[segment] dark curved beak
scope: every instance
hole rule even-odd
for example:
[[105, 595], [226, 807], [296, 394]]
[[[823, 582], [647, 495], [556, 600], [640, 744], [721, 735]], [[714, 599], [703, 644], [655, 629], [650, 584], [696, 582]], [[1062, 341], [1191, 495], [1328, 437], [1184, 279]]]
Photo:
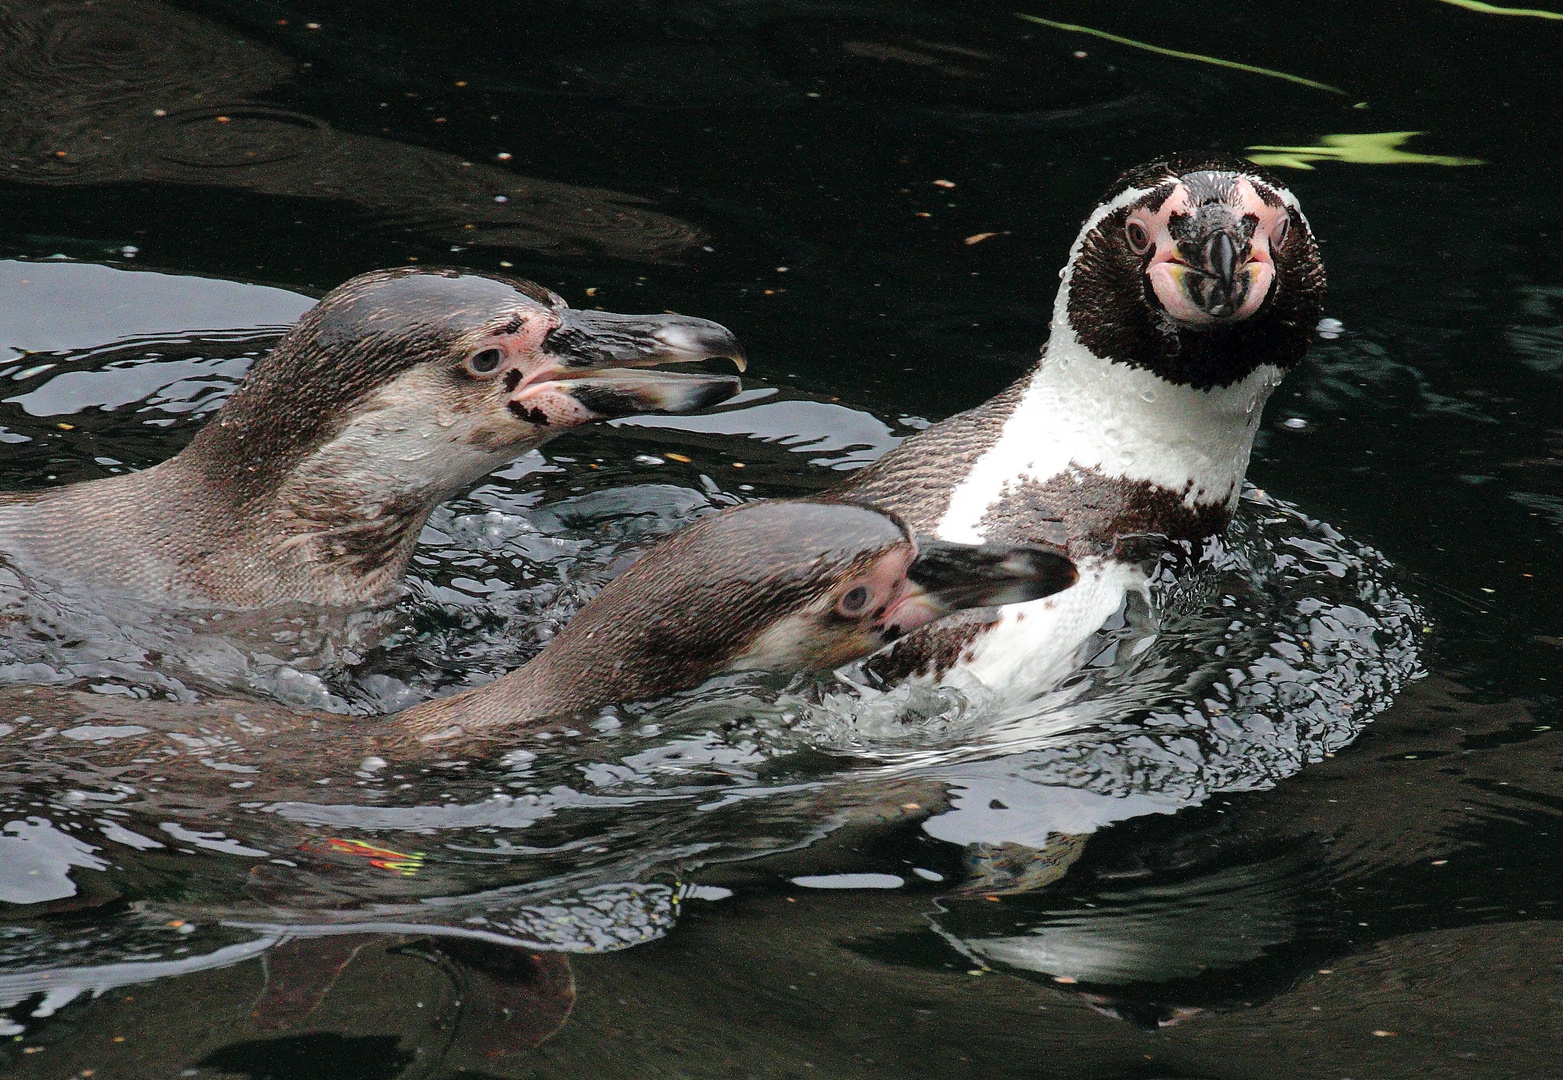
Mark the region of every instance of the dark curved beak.
[[645, 367], [667, 363], [689, 363], [718, 358], [731, 358], [740, 372], [746, 369], [745, 355], [733, 332], [716, 322], [682, 315], [628, 315], [599, 311], [559, 308], [560, 324], [544, 338], [542, 352], [559, 360], [563, 367], [582, 369]]
[[892, 624], [903, 631], [963, 609], [1000, 606], [1028, 602], [1067, 589], [1079, 579], [1075, 564], [1061, 553], [1036, 546], [993, 544], [974, 545], [958, 544], [921, 536], [917, 540], [918, 555], [906, 574], [916, 592], [897, 605]]
[[1181, 281], [1189, 298], [1210, 317], [1220, 319], [1233, 317], [1248, 295], [1250, 280], [1239, 272], [1250, 245], [1239, 222], [1228, 214], [1218, 219], [1199, 222], [1206, 227], [1201, 233], [1179, 241], [1179, 250], [1186, 255], [1189, 269]]
[[1214, 234], [1206, 245], [1205, 254], [1206, 267], [1215, 279], [1218, 290], [1230, 295], [1234, 283], [1237, 260], [1237, 245], [1229, 231], [1222, 230]]

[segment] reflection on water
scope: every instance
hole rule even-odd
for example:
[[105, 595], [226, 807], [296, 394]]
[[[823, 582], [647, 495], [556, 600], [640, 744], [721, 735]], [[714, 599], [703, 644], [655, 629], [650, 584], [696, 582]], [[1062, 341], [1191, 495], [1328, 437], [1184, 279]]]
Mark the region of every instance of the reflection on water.
[[392, 222], [404, 232], [463, 246], [511, 248], [560, 256], [594, 255], [652, 261], [675, 260], [705, 240], [697, 228], [646, 207], [645, 200], [611, 191], [530, 178], [487, 164], [392, 140], [335, 129], [322, 119], [267, 103], [263, 96], [294, 75], [294, 63], [278, 52], [158, 0], [105, 0], [95, 4], [20, 0], [0, 11], [0, 53], [8, 57], [0, 78], [9, 121], [0, 138], [0, 164], [10, 181], [52, 185], [161, 184], [213, 186], [276, 196], [329, 201]]
[[[63, 260], [36, 262], [0, 260], [0, 322], [4, 337], [0, 344], [12, 353], [70, 353], [83, 350], [91, 356], [129, 348], [130, 339], [176, 342], [186, 336], [278, 335], [314, 304], [313, 299], [282, 289], [224, 280], [149, 272], [135, 272]], [[149, 396], [169, 380], [142, 383], [132, 397], [117, 389], [106, 395], [72, 381], [64, 394], [51, 395], [26, 409], [33, 416], [74, 412], [95, 406], [112, 409]], [[110, 371], [124, 371], [128, 377], [145, 366], [94, 362], [103, 371], [77, 377], [97, 385]], [[7, 353], [6, 360], [22, 359]]]
[[1321, 953], [1331, 926], [1314, 908], [1325, 874], [1298, 851], [1265, 854], [1246, 864], [1198, 868], [1194, 874], [1141, 873], [1148, 882], [1106, 880], [1081, 896], [1066, 885], [1062, 894], [1036, 893], [998, 909], [977, 899], [949, 903], [933, 922], [955, 947], [978, 963], [1080, 988], [1094, 1004], [1126, 1019], [1162, 1025], [1176, 1022], [1204, 1007], [1247, 1003], [1275, 992], [1296, 976], [1303, 937]]
[[[91, 967], [55, 966], [43, 974], [0, 975], [0, 1007], [21, 1021], [0, 1022], [0, 1036], [22, 1039], [83, 1003], [119, 992], [124, 1003], [135, 999], [122, 990], [169, 978], [222, 980], [244, 997], [250, 1008], [227, 1018], [221, 1047], [198, 1061], [196, 1066], [245, 1072], [245, 1061], [284, 1058], [289, 1042], [296, 1044], [306, 1076], [330, 1066], [335, 1043], [368, 1043], [396, 1062], [392, 1075], [426, 1075], [433, 1069], [501, 1066], [546, 1039], [565, 1021], [574, 1003], [575, 987], [567, 958], [527, 944], [435, 930], [377, 928], [373, 934], [338, 930], [325, 934], [274, 933], [231, 944], [234, 932], [173, 920], [160, 934], [185, 943], [166, 951], [186, 956], [158, 961], [138, 957]], [[11, 959], [30, 950], [69, 948], [67, 941], [40, 942], [21, 937], [0, 948]], [[320, 1026], [337, 1027], [345, 1022], [372, 1033], [351, 1040], [305, 1033]], [[167, 1049], [138, 1039], [139, 1067], [153, 1067]], [[184, 1017], [164, 1014], [157, 1026], [178, 1028]], [[351, 1007], [367, 991], [376, 1008]], [[220, 991], [207, 1004], [226, 1004]]]
[[1541, 839], [1557, 834], [1562, 806], [1551, 755], [1536, 739], [1538, 724], [1513, 708], [1474, 707], [1450, 695], [1456, 688], [1432, 679], [1400, 702], [1401, 722], [1367, 731], [1365, 756], [1327, 761], [1309, 772], [1305, 783], [1215, 800], [1174, 820], [1145, 818], [1104, 834], [1072, 863], [1070, 876], [1053, 889], [1012, 899], [997, 909], [977, 897], [943, 902], [932, 924], [954, 948], [980, 962], [1071, 987], [1103, 1010], [1150, 1025], [1172, 1023], [1201, 1008], [1238, 1006], [1271, 996], [1331, 958], [1424, 926], [1452, 928], [1495, 921], [1513, 912], [1556, 920], [1561, 905], [1535, 885], [1556, 875], [1556, 860], [1544, 850], [1513, 866], [1501, 837]]

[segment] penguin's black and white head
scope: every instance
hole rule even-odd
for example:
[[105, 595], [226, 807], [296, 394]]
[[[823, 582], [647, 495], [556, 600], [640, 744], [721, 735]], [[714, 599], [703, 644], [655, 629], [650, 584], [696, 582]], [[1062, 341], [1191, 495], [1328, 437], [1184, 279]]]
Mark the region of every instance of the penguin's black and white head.
[[742, 353], [731, 331], [707, 320], [667, 314], [636, 316], [571, 309], [557, 294], [525, 280], [451, 269], [404, 268], [361, 274], [328, 293], [251, 372], [247, 380], [187, 450], [239, 500], [267, 494], [302, 469], [304, 483], [363, 491], [369, 500], [450, 492], [561, 430], [607, 417], [650, 411], [685, 412], [725, 400], [740, 389], [733, 376], [645, 371], [653, 365], [730, 357], [742, 368]]
[[1326, 281], [1317, 246], [1295, 196], [1278, 180], [1246, 162], [1224, 157], [1170, 159], [1134, 168], [1122, 175], [1087, 221], [1072, 252], [1059, 312], [1082, 345], [1095, 356], [1149, 370], [1168, 381], [1202, 390], [1236, 383], [1266, 363], [1285, 371], [1301, 361], [1322, 311]]

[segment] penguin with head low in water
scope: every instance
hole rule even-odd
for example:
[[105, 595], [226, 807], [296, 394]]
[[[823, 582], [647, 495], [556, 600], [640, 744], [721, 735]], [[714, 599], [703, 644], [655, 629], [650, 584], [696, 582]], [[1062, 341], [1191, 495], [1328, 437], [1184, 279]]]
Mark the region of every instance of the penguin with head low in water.
[[743, 367], [742, 351], [732, 333], [715, 322], [677, 315], [628, 315], [570, 309], [558, 295], [527, 281], [457, 270], [405, 268], [359, 275], [326, 295], [253, 370], [232, 397], [179, 455], [145, 471], [34, 493], [9, 495], [0, 504], [0, 550], [31, 574], [181, 605], [235, 609], [297, 603], [356, 608], [393, 599], [424, 522], [437, 505], [479, 478], [559, 432], [595, 420], [637, 412], [687, 412], [725, 400], [740, 389], [737, 377], [645, 370], [654, 365], [729, 357]]
[[471, 740], [546, 716], [578, 714], [607, 703], [660, 698], [725, 671], [823, 671], [843, 665], [956, 610], [1018, 603], [1056, 592], [1075, 581], [1074, 565], [1061, 554], [1028, 546], [955, 544], [914, 536], [896, 515], [864, 504], [825, 499], [751, 503], [699, 521], [671, 537], [616, 578], [527, 665], [495, 682], [412, 708], [396, 717], [397, 726], [426, 745]]
[[1243, 160], [1190, 156], [1155, 162], [1125, 172], [1084, 222], [1063, 270], [1043, 358], [1026, 376], [989, 402], [944, 420], [902, 444], [837, 489], [897, 511], [914, 529], [948, 541], [1050, 543], [1079, 562], [1080, 583], [1051, 598], [950, 620], [908, 637], [869, 665], [886, 682], [910, 678], [1023, 698], [1048, 688], [1078, 665], [1080, 648], [1132, 595], [1146, 593], [1145, 561], [1176, 540], [1195, 546], [1225, 530], [1233, 516], [1265, 400], [1285, 374], [1302, 361], [1321, 315], [1326, 283], [1318, 249], [1297, 199], [1282, 183]]
[[[320, 717], [257, 702], [228, 700], [192, 705], [127, 700], [116, 696], [26, 688], [0, 693], [0, 710], [21, 714], [0, 744], [34, 761], [48, 762], [54, 734], [86, 724], [135, 724], [146, 733], [116, 740], [97, 764], [113, 763], [117, 782], [133, 784], [149, 768], [169, 791], [182, 764], [192, 765], [191, 782], [227, 777], [230, 771], [262, 772], [281, 784], [289, 773], [318, 776], [325, 762], [353, 763], [367, 757], [479, 756], [546, 722], [581, 717], [609, 704], [661, 699], [729, 671], [829, 671], [960, 609], [1027, 602], [1071, 586], [1077, 574], [1069, 558], [1047, 549], [1013, 544], [965, 545], [915, 537], [899, 516], [872, 506], [829, 498], [749, 503], [702, 519], [662, 542], [614, 579], [528, 664], [500, 679], [387, 716], [370, 718]], [[68, 739], [59, 748], [77, 765], [84, 751]], [[0, 772], [19, 771], [17, 758], [0, 756]], [[191, 729], [202, 733], [194, 744], [177, 734]], [[28, 739], [34, 725], [49, 729], [40, 740]], [[168, 738], [184, 748], [170, 753]]]

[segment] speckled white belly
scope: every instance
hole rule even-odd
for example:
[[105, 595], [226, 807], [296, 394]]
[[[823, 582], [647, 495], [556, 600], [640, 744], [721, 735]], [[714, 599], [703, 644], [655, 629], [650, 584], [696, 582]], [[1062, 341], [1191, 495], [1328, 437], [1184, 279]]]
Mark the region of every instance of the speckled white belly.
[[1050, 689], [1080, 665], [1079, 648], [1117, 612], [1131, 592], [1147, 595], [1146, 576], [1130, 565], [1112, 560], [1090, 559], [1080, 562], [1080, 579], [1074, 586], [1050, 597], [1001, 609], [999, 622], [979, 636], [965, 651], [972, 658], [958, 663], [934, 683], [973, 693], [993, 694], [1003, 700], [1024, 700]]

